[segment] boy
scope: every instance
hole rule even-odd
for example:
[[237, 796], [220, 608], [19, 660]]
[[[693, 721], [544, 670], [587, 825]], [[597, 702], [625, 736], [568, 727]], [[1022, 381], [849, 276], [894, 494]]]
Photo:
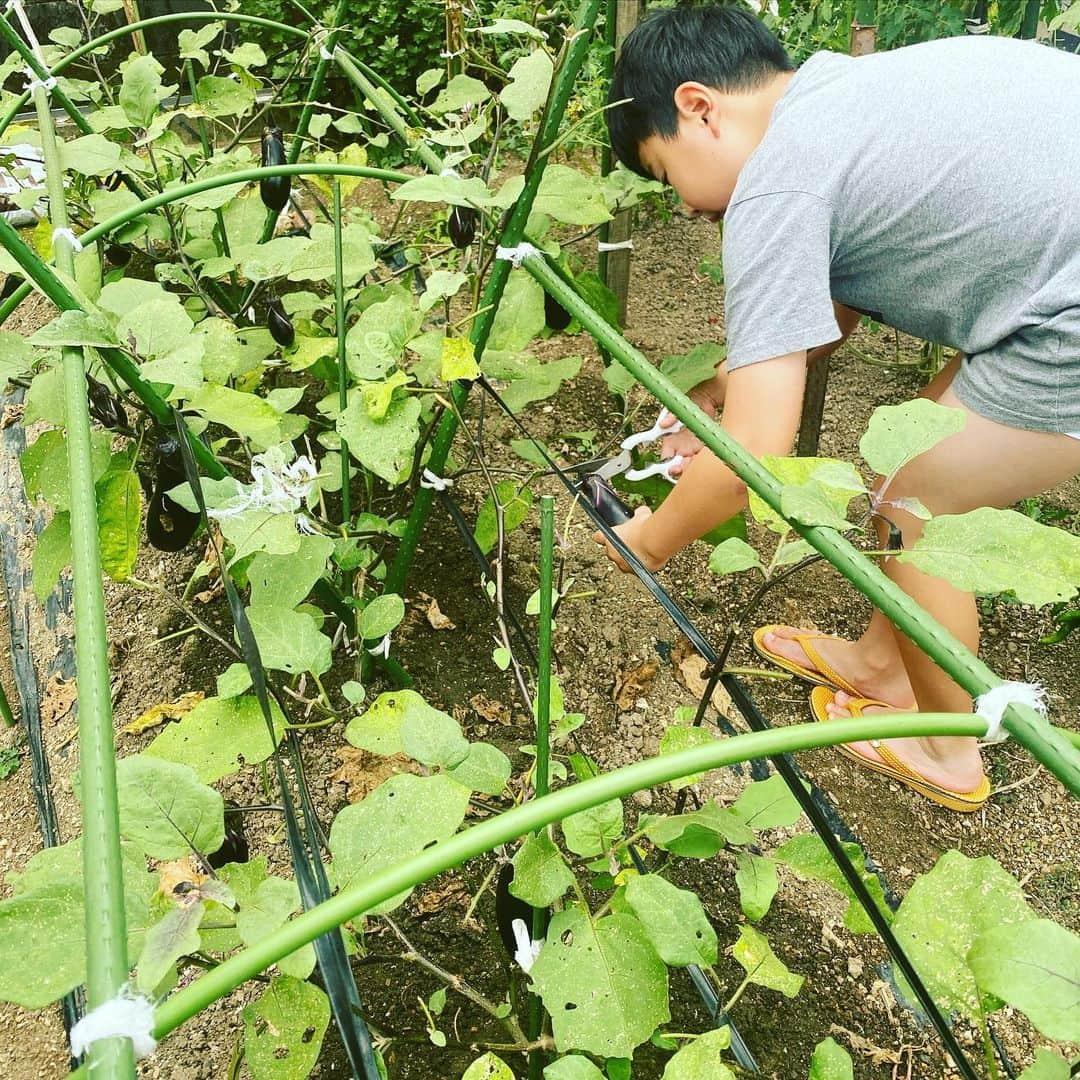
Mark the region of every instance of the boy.
[[[856, 59], [828, 52], [814, 55], [797, 71], [776, 39], [750, 11], [732, 7], [682, 7], [658, 12], [627, 36], [611, 87], [609, 120], [613, 151], [631, 170], [672, 185], [691, 213], [723, 221], [728, 361], [693, 397], [754, 455], [789, 454], [799, 421], [808, 358], [832, 352], [858, 324], [859, 312], [959, 353], [922, 393], [967, 415], [965, 428], [906, 466], [890, 485], [890, 498], [917, 497], [936, 515], [1010, 504], [1065, 481], [1079, 470], [1080, 406], [1080, 59], [1030, 43], [997, 38], [948, 39]], [[971, 698], [877, 611], [863, 636], [851, 642], [784, 627], [763, 628], [754, 639], [764, 656], [822, 686], [812, 698], [819, 719], [917, 707], [923, 711], [970, 711]], [[624, 541], [652, 568], [745, 506], [746, 490], [728, 468], [684, 432], [666, 439], [665, 453], [688, 457], [680, 482], [654, 515], [642, 508], [619, 530]], [[852, 744], [844, 749], [862, 763], [955, 810], [977, 810], [990, 793], [974, 738], [935, 738]], [[975, 600], [944, 582], [890, 559], [888, 575], [975, 652], [980, 641]], [[919, 537], [924, 522], [900, 510], [890, 510], [909, 545]]]

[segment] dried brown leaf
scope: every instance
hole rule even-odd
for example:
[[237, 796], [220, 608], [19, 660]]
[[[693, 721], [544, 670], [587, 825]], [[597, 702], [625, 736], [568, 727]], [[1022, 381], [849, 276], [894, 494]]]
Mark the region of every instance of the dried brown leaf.
[[455, 629], [456, 625], [442, 612], [436, 599], [432, 597], [426, 609], [425, 613], [428, 623], [434, 630]]
[[58, 673], [54, 673], [47, 684], [41, 697], [40, 712], [42, 723], [46, 725], [54, 724], [68, 715], [77, 697], [77, 685], [75, 679], [66, 680]]
[[[689, 640], [685, 636], [681, 636], [672, 650], [672, 663], [676, 680], [699, 702], [704, 695], [707, 688], [707, 663], [694, 649]], [[726, 690], [718, 683], [713, 691], [712, 704], [720, 712], [726, 714], [732, 710], [732, 702]]]
[[838, 1025], [834, 1024], [830, 1028], [830, 1034], [839, 1036], [848, 1043], [852, 1050], [864, 1056], [869, 1057], [874, 1065], [890, 1064], [895, 1065], [900, 1063], [902, 1059], [902, 1051], [895, 1051], [882, 1048], [857, 1033]]
[[658, 660], [651, 659], [622, 669], [617, 674], [613, 692], [613, 698], [618, 708], [623, 711], [633, 708], [639, 698], [646, 696], [659, 669]]
[[491, 699], [482, 694], [476, 694], [470, 700], [470, 705], [481, 718], [490, 723], [496, 723], [509, 727], [511, 720], [510, 709], [501, 703]]
[[460, 878], [450, 878], [417, 897], [413, 905], [417, 915], [427, 915], [453, 907], [468, 908], [471, 898], [468, 888]]
[[153, 706], [121, 729], [121, 734], [136, 735], [166, 722], [178, 720], [205, 699], [205, 694], [201, 691], [194, 691], [183, 694], [175, 702], [164, 702]]
[[350, 803], [359, 802], [388, 778], [398, 773], [407, 772], [419, 773], [419, 768], [415, 762], [401, 754], [386, 757], [353, 747], [343, 747], [336, 752], [343, 764], [328, 778], [334, 783], [344, 783], [347, 787], [347, 798]]

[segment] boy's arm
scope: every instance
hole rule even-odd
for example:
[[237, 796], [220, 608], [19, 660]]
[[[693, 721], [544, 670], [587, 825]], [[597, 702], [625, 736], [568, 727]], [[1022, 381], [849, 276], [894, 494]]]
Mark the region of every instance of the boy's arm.
[[[615, 530], [649, 569], [658, 569], [674, 554], [744, 508], [747, 503], [746, 487], [712, 452], [703, 451], [694, 456], [671, 493], [654, 514], [641, 507], [632, 519]], [[806, 375], [807, 352], [803, 350], [736, 369], [728, 375], [721, 427], [755, 457], [789, 454], [798, 429]], [[608, 557], [626, 572], [629, 568], [598, 532], [594, 537], [606, 547]]]

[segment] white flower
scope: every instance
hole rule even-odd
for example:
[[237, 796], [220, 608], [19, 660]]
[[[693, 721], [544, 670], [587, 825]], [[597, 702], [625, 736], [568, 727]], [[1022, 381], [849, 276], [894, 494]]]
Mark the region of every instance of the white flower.
[[380, 655], [385, 659], [389, 658], [391, 639], [391, 634], [387, 633], [376, 646], [368, 649], [368, 653], [376, 656]]
[[517, 947], [514, 956], [514, 961], [528, 974], [534, 962], [540, 952], [543, 945], [543, 939], [533, 941], [524, 921], [520, 919], [513, 919], [511, 926]]
[[276, 513], [296, 512], [313, 491], [318, 472], [313, 462], [305, 456], [301, 456], [291, 463], [286, 463], [282, 447], [276, 446], [252, 458], [252, 483], [248, 486], [238, 485], [240, 489], [237, 496], [221, 506], [208, 511], [208, 517], [221, 518], [236, 516], [251, 510], [261, 509]]

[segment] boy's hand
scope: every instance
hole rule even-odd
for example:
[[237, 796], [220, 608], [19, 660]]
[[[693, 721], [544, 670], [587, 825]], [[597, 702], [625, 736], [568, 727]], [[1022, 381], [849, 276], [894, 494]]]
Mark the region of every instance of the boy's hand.
[[[661, 569], [667, 560], [654, 555], [647, 547], [644, 534], [646, 523], [653, 513], [648, 507], [642, 506], [637, 508], [632, 519], [613, 529], [651, 573]], [[593, 533], [593, 539], [603, 547], [608, 558], [624, 573], [633, 573], [630, 567], [600, 531]]]
[[[715, 376], [695, 386], [688, 395], [700, 408], [710, 416], [715, 418], [721, 410], [724, 402], [727, 381], [726, 364], [721, 363]], [[691, 458], [703, 449], [703, 443], [688, 430], [684, 428], [674, 434], [663, 438], [661, 445], [661, 458], [666, 460], [677, 455], [683, 456], [683, 463], [670, 467], [670, 474], [673, 478], [681, 475]], [[676, 418], [667, 412], [661, 422], [661, 427], [669, 427], [675, 424]]]

